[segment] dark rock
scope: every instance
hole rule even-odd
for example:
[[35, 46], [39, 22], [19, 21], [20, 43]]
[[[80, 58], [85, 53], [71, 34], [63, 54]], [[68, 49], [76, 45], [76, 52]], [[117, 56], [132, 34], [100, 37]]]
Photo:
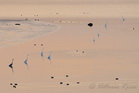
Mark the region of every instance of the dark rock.
[[63, 82], [60, 82], [60, 84], [63, 84]]
[[54, 79], [53, 75], [52, 77], [51, 75], [51, 79]]
[[77, 82], [77, 84], [80, 84], [80, 82]]
[[13, 87], [14, 88], [16, 88], [15, 84]]
[[88, 26], [91, 27], [94, 25], [92, 23], [88, 23]]
[[20, 23], [15, 23], [15, 25], [20, 25]]
[[115, 80], [119, 80], [119, 78], [115, 78]]

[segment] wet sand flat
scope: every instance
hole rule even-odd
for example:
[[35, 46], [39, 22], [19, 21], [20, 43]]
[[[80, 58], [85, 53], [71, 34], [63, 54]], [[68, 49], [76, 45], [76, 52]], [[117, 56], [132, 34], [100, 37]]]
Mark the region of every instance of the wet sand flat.
[[[115, 19], [111, 19], [107, 21], [107, 30], [105, 27], [105, 20], [95, 19], [90, 22], [93, 22], [94, 26], [90, 28], [87, 24], [91, 21], [85, 21], [73, 20], [72, 23], [66, 23], [66, 21], [59, 22], [57, 21], [53, 22], [53, 24], [57, 24], [61, 26], [59, 30], [55, 32], [38, 38], [33, 40], [30, 40], [21, 44], [18, 44], [14, 46], [5, 48], [1, 48], [1, 61], [0, 66], [2, 70], [0, 71], [1, 75], [1, 82], [2, 87], [1, 90], [6, 92], [13, 91], [13, 93], [19, 92], [24, 93], [24, 92], [35, 93], [41, 92], [44, 93], [48, 91], [53, 93], [58, 92], [83, 92], [87, 91], [88, 93], [97, 92], [105, 92], [109, 93], [113, 92], [114, 93], [118, 92], [123, 93], [132, 92], [137, 93], [138, 89], [138, 53], [138, 48], [139, 44], [137, 40], [138, 38], [138, 19], [127, 19], [123, 24], [122, 20]], [[8, 66], [11, 62], [14, 58], [14, 74]], [[10, 86], [10, 82], [16, 82], [19, 84], [15, 90]], [[26, 58], [28, 54], [28, 64], [29, 68], [28, 70], [24, 62]], [[47, 59], [50, 54], [51, 56], [51, 62]], [[43, 52], [43, 57], [41, 56], [41, 52]], [[119, 79], [118, 81], [116, 80], [117, 76]], [[63, 82], [62, 86], [59, 82]], [[52, 75], [55, 78], [51, 79]], [[101, 35], [98, 37], [98, 33]], [[95, 43], [93, 40], [95, 37]], [[70, 77], [66, 77], [67, 74]], [[81, 84], [77, 84], [78, 81]], [[135, 30], [132, 29], [134, 26]]]
[[[74, 1], [56, 0], [47, 1], [43, 0], [25, 1], [19, 1], [15, 0], [12, 2], [8, 0], [1, 0], [0, 7], [1, 14], [0, 17], [0, 93], [47, 93], [45, 92], [54, 93], [122, 93], [138, 93], [139, 89], [139, 47], [139, 12], [137, 11], [139, 8], [139, 4], [138, 0], [115, 0], [111, 1], [107, 0], [88, 0]], [[92, 24], [90, 26], [87, 24]]]

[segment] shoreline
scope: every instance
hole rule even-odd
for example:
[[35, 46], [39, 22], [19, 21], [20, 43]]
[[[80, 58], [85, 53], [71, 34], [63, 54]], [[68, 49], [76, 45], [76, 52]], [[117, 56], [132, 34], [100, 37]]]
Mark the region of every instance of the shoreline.
[[[16, 44], [16, 43], [19, 44], [22, 42], [22, 43], [28, 41], [28, 40], [30, 41], [35, 39], [39, 37], [41, 37], [53, 32], [58, 31], [56, 30], [60, 29], [60, 26], [55, 24], [50, 23], [42, 21], [38, 21], [22, 20], [13, 20], [15, 19], [11, 20], [7, 19], [8, 20], [0, 20], [0, 29], [1, 35], [0, 33], [1, 39], [0, 43], [2, 43], [4, 43], [2, 44], [1, 44], [0, 45], [6, 46], [3, 44], [5, 44], [7, 44], [9, 41], [9, 45], [6, 45], [8, 47], [9, 46], [11, 45], [12, 46]], [[17, 24], [19, 25], [16, 25]]]
[[[138, 90], [138, 56], [139, 51], [138, 31], [139, 27], [138, 26], [139, 20], [133, 19], [127, 19], [123, 24], [122, 19], [112, 19], [107, 21], [108, 27], [106, 30], [105, 26], [106, 22], [105, 20], [97, 19], [88, 20], [84, 19], [79, 20], [79, 25], [77, 19], [71, 19], [66, 23], [65, 18], [64, 21], [58, 22], [63, 19], [58, 19], [51, 24], [58, 24], [62, 27], [54, 33], [34, 39], [18, 45], [6, 48], [0, 48], [0, 70], [1, 80], [2, 92], [5, 88], [6, 93], [10, 91], [12, 93], [19, 92], [23, 93], [28, 90], [31, 93], [37, 93], [43, 90], [45, 93], [46, 91], [55, 93], [59, 90], [64, 93], [65, 91], [76, 92], [84, 92], [88, 91], [88, 93], [92, 93], [94, 91], [104, 93], [108, 91], [112, 84], [112, 88], [114, 84], [122, 84], [125, 82], [132, 87], [132, 84], [137, 83], [136, 89], [128, 89], [126, 90], [121, 88], [116, 90], [114, 89], [110, 89], [114, 93], [127, 93], [127, 91], [132, 92], [137, 92]], [[14, 72], [13, 74], [8, 66], [10, 64], [12, 59], [14, 59]], [[16, 82], [20, 85], [17, 86], [17, 90], [14, 90], [9, 84], [12, 82]], [[28, 54], [28, 61], [29, 71], [24, 63], [24, 62], [27, 57]], [[92, 27], [88, 27], [87, 24], [92, 21], [95, 25]], [[51, 23], [51, 19], [50, 19], [43, 22]], [[51, 64], [48, 58], [49, 54], [51, 57]], [[115, 77], [119, 77], [119, 81], [115, 81]], [[42, 59], [41, 55], [42, 50], [44, 54]], [[63, 85], [58, 84], [62, 81]], [[95, 89], [91, 89], [95, 86], [92, 85], [96, 85]], [[95, 37], [95, 42], [92, 41]], [[64, 76], [69, 74], [69, 77]], [[51, 79], [52, 75], [55, 78]], [[98, 37], [98, 33], [101, 35]], [[78, 84], [75, 82], [81, 82]], [[29, 83], [31, 85], [25, 85]], [[136, 28], [133, 30], [132, 28]], [[68, 86], [65, 84], [69, 84]], [[36, 83], [41, 82], [43, 83]], [[36, 44], [36, 46], [33, 45]]]

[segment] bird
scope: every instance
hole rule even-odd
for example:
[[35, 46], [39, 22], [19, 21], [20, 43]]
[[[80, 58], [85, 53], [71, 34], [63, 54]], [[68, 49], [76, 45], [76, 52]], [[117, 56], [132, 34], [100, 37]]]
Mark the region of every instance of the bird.
[[95, 38], [94, 37], [93, 42], [95, 42]]
[[43, 52], [42, 50], [41, 54], [42, 58], [44, 56]]
[[14, 72], [13, 67], [13, 63], [14, 59], [12, 59], [12, 63], [10, 65], [9, 63], [9, 67], [13, 70], [11, 71]]
[[123, 23], [125, 20], [125, 18], [123, 16], [122, 19]]
[[28, 65], [28, 56], [30, 55], [27, 55], [27, 57], [25, 61], [24, 62], [24, 63], [27, 67], [29, 70]]
[[40, 54], [44, 62], [44, 50], [43, 52], [44, 48], [43, 48], [41, 53]]
[[46, 58], [48, 58], [48, 61], [49, 59], [51, 64], [51, 52], [50, 55]]
[[105, 28], [107, 31], [107, 24], [105, 24]]
[[98, 38], [100, 36], [99, 32], [98, 34]]

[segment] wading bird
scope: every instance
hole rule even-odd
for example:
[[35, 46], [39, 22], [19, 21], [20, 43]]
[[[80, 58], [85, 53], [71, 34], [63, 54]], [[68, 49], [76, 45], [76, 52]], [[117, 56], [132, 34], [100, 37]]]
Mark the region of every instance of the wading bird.
[[25, 61], [24, 62], [24, 63], [27, 67], [29, 70], [28, 63], [28, 56], [30, 55], [27, 55], [27, 57]]
[[13, 67], [13, 60], [15, 59], [12, 59], [12, 63], [10, 65], [9, 63], [9, 67], [13, 70], [11, 71], [14, 72]]

